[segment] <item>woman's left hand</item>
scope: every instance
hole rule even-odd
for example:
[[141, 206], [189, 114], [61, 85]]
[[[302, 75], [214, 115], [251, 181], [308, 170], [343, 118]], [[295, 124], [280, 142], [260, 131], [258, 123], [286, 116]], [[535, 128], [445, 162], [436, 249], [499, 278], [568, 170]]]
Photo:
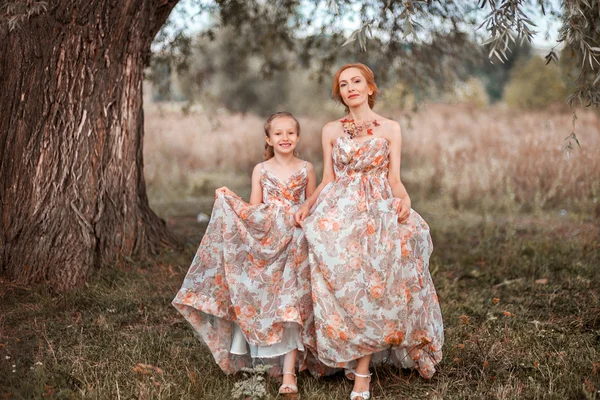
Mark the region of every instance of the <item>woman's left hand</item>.
[[398, 216], [398, 222], [403, 223], [407, 220], [410, 214], [411, 207], [411, 203], [410, 198], [407, 197], [402, 199], [396, 198], [394, 204], [395, 210]]

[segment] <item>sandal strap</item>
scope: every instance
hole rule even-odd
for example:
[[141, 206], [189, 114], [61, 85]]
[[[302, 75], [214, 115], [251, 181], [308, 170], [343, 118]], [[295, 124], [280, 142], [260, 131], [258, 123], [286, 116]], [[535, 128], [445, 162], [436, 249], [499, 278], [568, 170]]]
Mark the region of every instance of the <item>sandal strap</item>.
[[353, 372], [356, 377], [366, 378], [370, 378], [372, 374], [373, 373], [364, 374], [356, 373], [358, 372], [354, 371]]

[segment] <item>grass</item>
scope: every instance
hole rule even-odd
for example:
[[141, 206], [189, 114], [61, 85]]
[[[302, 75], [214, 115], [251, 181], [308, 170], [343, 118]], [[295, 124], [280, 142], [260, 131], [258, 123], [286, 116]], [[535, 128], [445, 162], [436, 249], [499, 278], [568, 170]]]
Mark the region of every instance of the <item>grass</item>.
[[[412, 198], [422, 201], [440, 200], [440, 206], [446, 209], [473, 210], [480, 212], [511, 213], [518, 212], [533, 213], [564, 209], [571, 213], [600, 217], [600, 112], [596, 110], [579, 110], [576, 131], [582, 147], [571, 152], [567, 160], [563, 152], [564, 138], [572, 132], [572, 113], [559, 108], [543, 112], [523, 112], [500, 107], [479, 109], [456, 105], [431, 104], [423, 106], [415, 115], [398, 113], [393, 117], [401, 123], [403, 134], [402, 177]], [[152, 206], [170, 215], [179, 214], [165, 209], [175, 198], [193, 201], [225, 182], [243, 188], [254, 165], [262, 160], [264, 145], [263, 119], [250, 115], [221, 115], [209, 117], [201, 113], [184, 116], [174, 111], [165, 110], [162, 115], [155, 111], [146, 113], [145, 170]], [[302, 134], [298, 148], [301, 157], [314, 163], [318, 173], [322, 157], [320, 134], [325, 119], [301, 117]]]
[[[600, 141], [597, 114], [580, 113], [579, 137], [583, 147], [566, 162], [559, 151], [564, 131], [570, 129], [570, 116], [559, 113], [511, 113], [501, 110], [472, 110], [433, 105], [410, 119], [402, 117], [404, 136], [403, 174], [415, 207], [431, 225], [435, 248], [430, 267], [442, 307], [446, 338], [444, 358], [434, 379], [426, 382], [413, 372], [386, 367], [376, 369], [372, 386], [374, 399], [600, 399], [600, 236], [598, 199], [600, 167], [597, 157]], [[152, 206], [187, 243], [183, 252], [166, 251], [150, 261], [125, 258], [96, 270], [84, 288], [56, 295], [43, 288], [25, 287], [0, 280], [0, 399], [231, 399], [231, 392], [241, 376], [226, 376], [218, 369], [208, 351], [170, 304], [184, 277], [206, 225], [195, 222], [198, 212], [210, 213], [213, 189], [225, 183], [246, 197], [249, 192], [247, 168], [261, 159], [262, 120], [251, 116], [222, 118], [219, 127], [201, 116], [177, 117], [167, 112], [162, 118], [153, 112], [147, 113], [148, 133], [145, 151], [146, 174]], [[352, 386], [340, 375], [317, 380], [304, 372], [299, 377], [301, 399], [346, 399]], [[304, 128], [301, 153], [313, 162], [321, 156], [317, 141], [321, 121], [300, 120]], [[268, 398], [274, 398], [279, 381], [267, 377]], [[236, 158], [223, 157], [227, 148], [235, 150]]]
[[[373, 391], [376, 399], [427, 398], [460, 399], [464, 398], [531, 399], [599, 398], [600, 380], [600, 246], [598, 226], [557, 216], [545, 218], [502, 218], [455, 212], [443, 217], [431, 213], [425, 208], [422, 212], [431, 223], [436, 249], [430, 265], [442, 306], [446, 338], [443, 361], [433, 379], [427, 382], [413, 372], [382, 368], [376, 370]], [[170, 303], [182, 280], [201, 236], [202, 226], [189, 217], [169, 222], [176, 232], [189, 238], [185, 252], [164, 252], [155, 261], [125, 260], [98, 270], [85, 287], [66, 294], [52, 295], [40, 288], [27, 288], [5, 282], [0, 283], [0, 397], [7, 399], [53, 398], [130, 399], [230, 399], [233, 386], [241, 377], [224, 375]], [[345, 399], [352, 386], [340, 375], [317, 380], [306, 373], [300, 375], [301, 399]], [[272, 378], [267, 380], [269, 393], [275, 395], [278, 382]], [[145, 368], [137, 364], [148, 364], [159, 369]]]

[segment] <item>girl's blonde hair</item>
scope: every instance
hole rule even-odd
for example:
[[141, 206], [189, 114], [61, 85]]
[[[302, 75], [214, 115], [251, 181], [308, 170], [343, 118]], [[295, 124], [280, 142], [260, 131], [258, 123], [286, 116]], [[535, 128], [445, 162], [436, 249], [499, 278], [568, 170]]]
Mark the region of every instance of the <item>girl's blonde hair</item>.
[[332, 98], [347, 107], [342, 98], [340, 92], [339, 83], [339, 79], [342, 72], [347, 69], [352, 68], [356, 68], [360, 70], [363, 76], [364, 76], [369, 87], [373, 92], [372, 94], [368, 96], [368, 103], [371, 110], [375, 104], [378, 91], [378, 88], [375, 82], [374, 75], [371, 69], [367, 66], [361, 63], [351, 63], [343, 66], [338, 70], [334, 76], [333, 83]]
[[[295, 122], [298, 138], [300, 135], [300, 123], [290, 112], [282, 111], [281, 112], [277, 112], [269, 116], [264, 126], [265, 135], [270, 138], [270, 133], [272, 121], [278, 118], [284, 118], [282, 117], [290, 118]], [[273, 157], [274, 157], [274, 147], [265, 142], [265, 148], [264, 159], [265, 161]], [[297, 156], [296, 151], [295, 154]]]

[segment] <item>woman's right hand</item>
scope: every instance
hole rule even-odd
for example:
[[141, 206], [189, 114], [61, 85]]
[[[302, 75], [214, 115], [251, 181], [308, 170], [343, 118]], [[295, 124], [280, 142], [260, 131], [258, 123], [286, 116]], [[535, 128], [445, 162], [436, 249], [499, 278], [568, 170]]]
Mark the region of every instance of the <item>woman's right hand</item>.
[[310, 210], [308, 203], [309, 202], [304, 202], [299, 208], [294, 215], [295, 221], [297, 225], [297, 226], [301, 226], [301, 224], [308, 215]]
[[217, 198], [220, 194], [238, 197], [235, 193], [225, 186], [223, 186], [215, 190], [215, 198]]

